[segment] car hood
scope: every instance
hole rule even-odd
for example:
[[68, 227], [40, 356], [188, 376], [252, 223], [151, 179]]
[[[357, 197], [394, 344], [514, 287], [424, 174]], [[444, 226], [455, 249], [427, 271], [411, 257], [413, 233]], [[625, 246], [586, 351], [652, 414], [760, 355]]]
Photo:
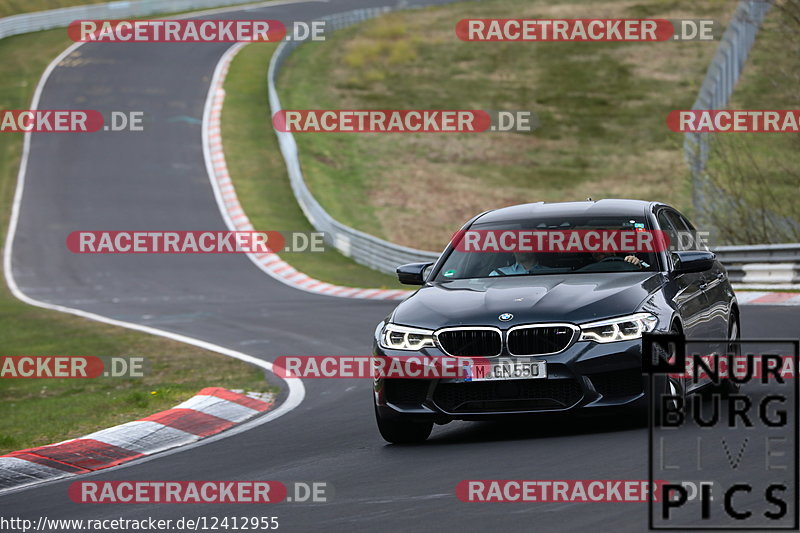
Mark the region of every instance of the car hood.
[[[644, 300], [661, 286], [664, 280], [660, 273], [605, 273], [554, 275], [515, 276], [439, 282], [424, 286], [396, 308], [391, 318], [394, 323], [431, 329], [460, 325], [492, 325], [505, 328], [518, 324], [538, 322], [568, 322], [577, 324], [636, 312]], [[499, 321], [499, 314], [512, 313], [514, 317], [508, 321]]]

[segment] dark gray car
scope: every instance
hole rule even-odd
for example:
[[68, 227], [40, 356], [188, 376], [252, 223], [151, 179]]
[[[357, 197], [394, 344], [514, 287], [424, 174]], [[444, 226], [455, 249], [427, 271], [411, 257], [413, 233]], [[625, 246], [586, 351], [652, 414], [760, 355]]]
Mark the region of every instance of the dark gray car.
[[[428, 358], [478, 358], [488, 362], [489, 375], [468, 372], [465, 376], [429, 379], [376, 378], [374, 391], [375, 411], [380, 432], [387, 441], [398, 443], [425, 441], [435, 423], [446, 423], [454, 419], [475, 420], [518, 414], [629, 407], [641, 410], [646, 403], [647, 381], [642, 374], [642, 334], [646, 332], [678, 332], [689, 338], [738, 339], [740, 330], [738, 305], [724, 268], [696, 237], [695, 227], [679, 212], [666, 204], [633, 200], [604, 200], [583, 202], [517, 205], [484, 213], [467, 222], [461, 232], [533, 230], [554, 231], [626, 230], [663, 232], [671, 237], [669, 247], [628, 254], [539, 253], [534, 266], [524, 262], [524, 257], [506, 252], [473, 253], [451, 243], [435, 264], [414, 263], [397, 268], [400, 281], [422, 287], [402, 303], [375, 329], [374, 356], [388, 361], [416, 355]], [[665, 393], [685, 394], [704, 384], [691, 385], [679, 377], [661, 377], [656, 386]], [[475, 372], [485, 372], [485, 367], [475, 367]]]

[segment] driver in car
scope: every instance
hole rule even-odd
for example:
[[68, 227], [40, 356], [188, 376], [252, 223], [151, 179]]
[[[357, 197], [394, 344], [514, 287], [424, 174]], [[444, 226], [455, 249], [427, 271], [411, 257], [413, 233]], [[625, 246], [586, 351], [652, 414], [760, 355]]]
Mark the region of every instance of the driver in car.
[[537, 258], [537, 254], [533, 252], [514, 252], [514, 256], [516, 261], [513, 265], [500, 267], [491, 272], [489, 276], [508, 275], [519, 275], [551, 270], [551, 267], [539, 264]]
[[624, 259], [620, 258], [613, 253], [609, 252], [592, 252], [592, 258], [597, 262], [607, 261], [614, 260], [623, 260], [636, 266], [640, 268], [645, 268], [649, 265], [642, 261], [634, 255], [627, 255]]

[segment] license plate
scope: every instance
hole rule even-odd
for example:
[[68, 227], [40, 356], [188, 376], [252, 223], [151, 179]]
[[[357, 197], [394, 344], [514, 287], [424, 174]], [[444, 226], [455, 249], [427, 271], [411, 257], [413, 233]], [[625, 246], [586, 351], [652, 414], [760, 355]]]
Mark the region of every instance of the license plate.
[[546, 361], [528, 361], [524, 362], [506, 361], [499, 361], [485, 364], [477, 364], [465, 367], [467, 374], [464, 381], [490, 381], [505, 380], [528, 379], [541, 379], [547, 377], [546, 365]]

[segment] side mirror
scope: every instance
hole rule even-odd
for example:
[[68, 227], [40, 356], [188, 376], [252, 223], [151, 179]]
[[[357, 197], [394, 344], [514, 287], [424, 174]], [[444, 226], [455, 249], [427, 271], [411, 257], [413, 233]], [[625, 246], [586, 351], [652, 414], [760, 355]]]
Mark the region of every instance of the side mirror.
[[716, 259], [715, 253], [707, 251], [678, 251], [672, 253], [674, 268], [674, 272], [679, 273], [686, 273], [703, 272], [711, 269]]
[[399, 266], [396, 270], [399, 282], [404, 284], [411, 285], [423, 285], [427, 274], [426, 270], [434, 263], [412, 263]]

